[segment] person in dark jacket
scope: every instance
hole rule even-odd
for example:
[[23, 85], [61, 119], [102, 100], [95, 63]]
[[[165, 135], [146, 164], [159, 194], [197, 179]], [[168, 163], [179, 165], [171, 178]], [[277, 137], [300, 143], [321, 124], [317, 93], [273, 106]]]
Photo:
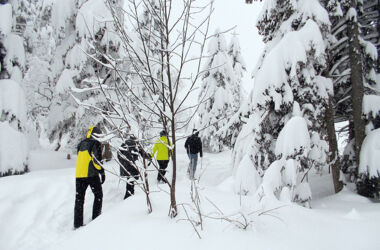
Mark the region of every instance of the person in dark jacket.
[[193, 129], [192, 136], [188, 137], [185, 143], [185, 147], [189, 158], [190, 159], [189, 170], [190, 179], [194, 179], [195, 174], [197, 165], [198, 158], [198, 154], [199, 152], [201, 159], [203, 156], [202, 147], [202, 143], [200, 138], [199, 137], [199, 132], [195, 129]]
[[[94, 219], [101, 214], [103, 193], [101, 184], [103, 184], [105, 180], [105, 175], [104, 170], [101, 166], [102, 157], [101, 144], [94, 136], [94, 135], [102, 133], [98, 127], [90, 127], [86, 139], [82, 140], [77, 147], [78, 155], [76, 165], [76, 195], [74, 213], [74, 227], [75, 229], [83, 226], [83, 209], [86, 190], [89, 185], [94, 195], [92, 219]], [[101, 177], [101, 181], [99, 177], [99, 173]]]
[[138, 168], [136, 165], [136, 161], [138, 160], [138, 156], [140, 155], [146, 159], [150, 159], [150, 155], [145, 152], [141, 146], [139, 146], [137, 140], [135, 136], [131, 135], [121, 146], [118, 153], [118, 159], [120, 163], [120, 175], [127, 177], [126, 188], [126, 192], [124, 198], [125, 199], [129, 197], [134, 194], [134, 187], [136, 183], [140, 176]]

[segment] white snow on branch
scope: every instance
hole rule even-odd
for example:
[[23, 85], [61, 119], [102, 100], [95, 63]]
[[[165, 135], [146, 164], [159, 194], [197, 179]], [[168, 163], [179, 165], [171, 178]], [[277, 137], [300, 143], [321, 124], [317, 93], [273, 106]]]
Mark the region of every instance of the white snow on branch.
[[362, 173], [368, 173], [369, 177], [376, 177], [380, 176], [380, 128], [377, 129], [370, 132], [369, 132], [363, 142], [360, 154], [360, 161], [359, 172]]

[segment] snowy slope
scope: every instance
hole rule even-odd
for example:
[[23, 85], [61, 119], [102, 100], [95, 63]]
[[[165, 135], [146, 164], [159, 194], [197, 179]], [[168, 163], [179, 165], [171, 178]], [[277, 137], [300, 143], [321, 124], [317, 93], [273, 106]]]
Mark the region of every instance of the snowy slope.
[[[0, 222], [0, 249], [27, 250], [40, 249], [89, 249], [93, 250], [122, 249], [291, 249], [378, 249], [380, 241], [378, 234], [380, 227], [380, 203], [374, 203], [347, 190], [335, 195], [325, 196], [332, 193], [330, 175], [312, 176], [311, 181], [313, 192], [317, 194], [312, 203], [312, 209], [286, 204], [278, 204], [268, 205], [267, 209], [286, 206], [272, 211], [267, 215], [257, 216], [258, 211], [250, 217], [253, 221], [248, 230], [243, 230], [226, 221], [204, 218], [203, 231], [198, 227], [202, 239], [199, 239], [189, 222], [185, 220], [186, 215], [181, 207], [179, 217], [171, 219], [167, 216], [169, 207], [169, 195], [162, 190], [169, 190], [164, 184], [156, 185], [154, 173], [150, 179], [153, 191], [161, 191], [152, 193], [153, 213], [147, 214], [144, 192], [136, 188], [136, 195], [126, 200], [122, 200], [125, 189], [123, 183], [119, 184], [118, 179], [109, 174], [103, 187], [104, 195], [103, 214], [94, 221], [90, 222], [93, 196], [88, 188], [85, 206], [85, 227], [73, 231], [73, 212], [75, 191], [74, 172], [75, 159], [67, 160], [64, 154], [38, 151], [31, 155], [32, 172], [21, 176], [3, 177], [0, 182]], [[253, 211], [252, 197], [240, 197], [234, 193], [229, 169], [230, 151], [217, 154], [205, 154], [202, 166], [203, 175], [199, 184], [201, 196], [203, 214], [218, 217], [218, 211], [207, 199], [211, 201], [226, 215], [242, 212], [247, 213]], [[179, 146], [179, 174], [177, 186], [177, 203], [190, 204], [190, 183], [186, 177], [187, 156], [184, 151], [182, 142]], [[111, 171], [113, 162], [106, 166]], [[196, 216], [188, 209], [191, 216]]]

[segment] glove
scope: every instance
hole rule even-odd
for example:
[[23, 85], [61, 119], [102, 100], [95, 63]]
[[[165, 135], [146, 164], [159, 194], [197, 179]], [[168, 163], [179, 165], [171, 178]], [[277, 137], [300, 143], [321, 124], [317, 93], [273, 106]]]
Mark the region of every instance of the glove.
[[101, 177], [101, 184], [103, 184], [104, 183], [106, 178], [104, 170], [100, 173]]

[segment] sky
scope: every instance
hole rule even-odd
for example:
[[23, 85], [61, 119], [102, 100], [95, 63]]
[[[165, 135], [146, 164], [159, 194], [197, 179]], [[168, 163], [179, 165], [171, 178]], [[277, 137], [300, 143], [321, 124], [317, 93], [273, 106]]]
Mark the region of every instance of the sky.
[[[244, 0], [215, 0], [215, 10], [212, 17], [210, 25], [211, 32], [214, 32], [217, 27], [221, 30], [225, 30], [236, 26], [234, 32], [238, 34], [243, 57], [247, 66], [247, 71], [243, 80], [243, 88], [248, 91], [252, 89], [254, 81], [251, 77], [254, 68], [264, 48], [264, 45], [255, 25], [257, 17], [260, 13], [262, 6], [262, 2], [253, 2], [253, 4], [246, 4]], [[225, 37], [228, 43], [232, 36], [230, 34]]]

